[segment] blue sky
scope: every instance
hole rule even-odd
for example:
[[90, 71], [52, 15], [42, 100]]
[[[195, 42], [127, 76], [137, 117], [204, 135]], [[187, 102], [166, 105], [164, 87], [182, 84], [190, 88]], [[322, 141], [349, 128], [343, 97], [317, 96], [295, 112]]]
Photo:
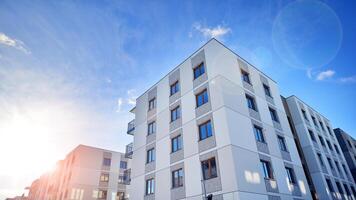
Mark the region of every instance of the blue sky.
[[45, 162], [53, 163], [80, 143], [121, 151], [133, 139], [125, 134], [127, 122], [134, 117], [127, 111], [134, 106], [133, 100], [212, 37], [216, 37], [227, 46], [259, 68], [279, 83], [281, 93], [286, 96], [294, 94], [319, 111], [332, 121], [334, 127], [340, 127], [356, 137], [356, 59], [354, 55], [356, 40], [355, 2], [349, 1], [280, 1], [276, 0], [246, 1], [184, 1], [150, 1], [143, 3], [139, 1], [7, 1], [0, 1], [0, 157], [5, 158], [3, 162], [21, 166], [30, 165], [29, 169], [22, 169], [20, 173], [13, 173], [13, 167], [0, 167], [0, 199], [7, 195], [19, 194], [23, 188], [42, 172], [38, 166]]

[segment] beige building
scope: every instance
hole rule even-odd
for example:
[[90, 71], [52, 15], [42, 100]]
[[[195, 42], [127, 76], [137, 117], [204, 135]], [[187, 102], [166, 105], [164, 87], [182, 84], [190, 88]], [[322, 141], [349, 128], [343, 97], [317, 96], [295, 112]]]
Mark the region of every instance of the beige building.
[[126, 154], [98, 148], [82, 145], [80, 145], [67, 155], [65, 159], [58, 162], [56, 169], [52, 172], [44, 174], [38, 179], [33, 182], [30, 188], [29, 195], [29, 200], [89, 200], [94, 199], [119, 200], [128, 199], [127, 188], [130, 182], [130, 160]]

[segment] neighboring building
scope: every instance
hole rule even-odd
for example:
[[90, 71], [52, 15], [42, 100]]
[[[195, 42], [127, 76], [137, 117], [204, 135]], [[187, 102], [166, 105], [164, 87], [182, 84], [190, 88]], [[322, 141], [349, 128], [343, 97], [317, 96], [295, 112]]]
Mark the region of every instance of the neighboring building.
[[80, 145], [67, 155], [65, 159], [58, 162], [56, 169], [52, 172], [45, 174], [33, 182], [30, 188], [29, 195], [29, 200], [87, 200], [94, 199], [117, 200], [121, 200], [128, 199], [127, 188], [130, 181], [130, 160], [125, 154], [83, 145]]
[[355, 199], [356, 194], [354, 181], [351, 174], [332, 128], [330, 121], [294, 95], [287, 98], [283, 98], [286, 112], [288, 116], [291, 127], [295, 134], [306, 173], [310, 180], [309, 184], [312, 191], [316, 193], [317, 198], [321, 200], [346, 199]]
[[129, 123], [128, 134], [134, 135], [132, 162], [131, 186], [129, 191], [131, 200], [159, 200], [178, 199], [201, 200], [205, 193], [213, 195], [213, 199], [234, 200], [232, 199], [247, 200], [311, 199], [309, 188], [280, 96], [277, 84], [271, 79], [213, 38], [196, 52], [164, 77], [136, 100], [136, 106], [132, 111], [135, 115], [135, 119]]
[[341, 129], [339, 128], [334, 129], [334, 130], [342, 151], [353, 176], [354, 180], [356, 180], [356, 141], [348, 134]]

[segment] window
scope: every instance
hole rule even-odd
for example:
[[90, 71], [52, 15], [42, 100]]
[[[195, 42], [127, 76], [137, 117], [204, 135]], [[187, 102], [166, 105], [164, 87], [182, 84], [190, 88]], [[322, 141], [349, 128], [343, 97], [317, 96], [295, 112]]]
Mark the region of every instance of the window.
[[211, 158], [207, 160], [201, 162], [202, 167], [203, 179], [206, 180], [217, 177], [217, 171], [215, 158]]
[[347, 196], [351, 196], [351, 194], [349, 190], [347, 185], [344, 183], [343, 185], [346, 192]]
[[246, 94], [245, 97], [246, 95], [247, 104], [248, 108], [252, 109], [253, 110], [257, 111], [256, 103], [255, 102], [254, 98], [249, 95]]
[[172, 153], [182, 149], [182, 136], [180, 135], [178, 136], [177, 136], [171, 139], [172, 151]]
[[313, 116], [311, 116], [312, 118], [313, 123], [317, 128], [318, 126], [316, 120], [317, 119]]
[[320, 126], [322, 129], [323, 130], [325, 130], [322, 122], [320, 120], [319, 122]]
[[156, 124], [154, 120], [153, 122], [152, 122], [148, 124], [148, 128], [147, 135], [150, 135], [156, 132]]
[[342, 164], [343, 169], [346, 175], [347, 176], [348, 176], [348, 172], [346, 167], [345, 164]]
[[241, 69], [241, 72], [242, 80], [248, 83], [249, 84], [251, 84], [250, 80], [249, 73]]
[[339, 164], [336, 160], [335, 163], [335, 165], [339, 173], [340, 172], [341, 172]]
[[330, 135], [333, 136], [332, 132], [329, 126], [327, 126], [327, 129]]
[[331, 158], [327, 157], [327, 160], [331, 169], [332, 169], [333, 171], [334, 167], [332, 163]]
[[156, 106], [156, 98], [152, 98], [154, 99], [149, 100], [149, 110], [148, 108], [149, 111], [155, 108]]
[[273, 174], [272, 169], [270, 163], [270, 162], [264, 160], [260, 160], [261, 165], [263, 174], [265, 179], [273, 179]]
[[313, 132], [310, 130], [308, 130], [310, 136], [312, 140], [312, 141], [316, 142], [316, 139]]
[[329, 140], [326, 140], [326, 142], [328, 146], [328, 147], [332, 152], [333, 150], [332, 146]]
[[147, 163], [150, 163], [154, 161], [155, 159], [155, 153], [154, 148], [152, 148], [148, 150], [147, 153], [147, 158], [146, 156]]
[[261, 127], [254, 125], [254, 132], [256, 140], [260, 142], [265, 143], [265, 141], [262, 129]]
[[199, 126], [199, 139], [202, 140], [206, 139], [207, 138], [212, 136], [212, 131], [211, 122], [210, 120], [200, 125]]
[[208, 102], [208, 94], [206, 89], [196, 95], [196, 106], [199, 107], [204, 104]]
[[276, 110], [273, 109], [269, 107], [270, 114], [273, 121], [278, 122], [279, 122], [278, 116]]
[[336, 185], [338, 190], [340, 194], [344, 194], [343, 190], [342, 189], [341, 184], [338, 182], [336, 182]]
[[106, 199], [107, 197], [107, 191], [105, 190], [99, 190], [98, 193], [98, 199]]
[[196, 79], [205, 73], [205, 69], [203, 61], [202, 63], [201, 63], [196, 67], [195, 67], [193, 71], [194, 71], [194, 79]]
[[356, 196], [356, 191], [354, 187], [352, 185], [351, 187], [352, 192], [354, 196], [355, 198]]
[[103, 165], [106, 166], [110, 166], [111, 164], [111, 159], [109, 158], [104, 158], [103, 161]]
[[286, 167], [285, 167], [287, 174], [287, 178], [288, 176], [289, 183], [295, 184], [296, 183], [295, 178], [294, 172], [292, 168]]
[[102, 173], [100, 176], [100, 182], [108, 182], [109, 180], [109, 174], [105, 173]]
[[124, 200], [125, 196], [125, 193], [123, 192], [117, 192], [116, 195], [116, 200]]
[[177, 81], [171, 85], [170, 88], [170, 94], [171, 96], [178, 92], [179, 92], [180, 89], [179, 85], [179, 81]]
[[350, 141], [348, 140], [347, 140], [349, 147], [352, 148], [352, 145]]
[[322, 155], [319, 153], [317, 153], [318, 158], [321, 166], [324, 166], [324, 161], [323, 163]]
[[334, 191], [334, 189], [330, 180], [331, 179], [326, 179], [327, 184], [329, 191], [333, 193]]
[[125, 176], [123, 175], [119, 175], [118, 182], [122, 184], [123, 183], [125, 183]]
[[319, 135], [318, 138], [319, 136], [319, 140], [321, 144], [321, 145], [325, 147], [325, 143], [322, 137]]
[[120, 161], [120, 168], [123, 169], [127, 169], [127, 162], [125, 161]]
[[180, 106], [175, 107], [172, 111], [171, 109], [171, 122], [175, 121], [180, 118], [181, 114], [180, 110]]
[[307, 116], [306, 111], [302, 109], [301, 111], [302, 111], [303, 116], [306, 121], [310, 121], [309, 120]]
[[280, 136], [276, 137], [278, 138], [278, 142], [279, 144], [280, 150], [285, 151], [287, 151], [287, 149], [284, 137]]
[[177, 170], [176, 170], [172, 172], [172, 188], [182, 187], [183, 185], [183, 170], [182, 168]]
[[265, 84], [263, 84], [263, 86], [265, 94], [266, 95], [270, 97], [272, 97], [270, 90], [270, 87]]
[[339, 155], [340, 153], [340, 152], [336, 144], [334, 144], [334, 148]]
[[146, 195], [149, 195], [154, 194], [155, 187], [155, 183], [154, 179], [150, 179], [146, 180]]

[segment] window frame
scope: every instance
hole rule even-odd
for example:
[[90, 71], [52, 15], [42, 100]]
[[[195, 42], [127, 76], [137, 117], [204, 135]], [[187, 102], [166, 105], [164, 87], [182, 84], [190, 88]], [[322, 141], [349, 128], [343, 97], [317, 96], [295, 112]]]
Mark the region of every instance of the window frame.
[[146, 184], [145, 195], [153, 195], [155, 192], [155, 179], [153, 178], [149, 178], [151, 179], [146, 179]]
[[253, 110], [257, 112], [258, 112], [257, 105], [254, 97], [248, 94], [245, 94], [247, 105], [248, 108]]
[[288, 152], [288, 150], [285, 139], [283, 136], [277, 135], [277, 138], [280, 150], [283, 151]]
[[285, 167], [289, 183], [292, 184], [296, 184], [296, 179], [295, 174], [293, 168], [287, 167]]
[[261, 165], [264, 178], [264, 179], [269, 180], [274, 180], [273, 170], [271, 165], [270, 161], [265, 160], [261, 159], [260, 158], [260, 163]]
[[148, 127], [147, 132], [147, 136], [151, 135], [155, 133], [156, 133], [156, 121], [153, 121], [149, 123], [147, 129]]
[[154, 147], [149, 149], [148, 149], [146, 153], [146, 164], [147, 164], [151, 163], [155, 161], [155, 149]]
[[256, 141], [263, 143], [266, 143], [262, 127], [261, 127], [257, 125], [253, 125], [253, 130], [255, 137]]
[[155, 107], [156, 109], [156, 97], [154, 97], [150, 99], [148, 103], [148, 111], [150, 111], [154, 109]]
[[105, 183], [109, 182], [110, 174], [108, 173], [101, 173], [100, 176], [99, 180], [101, 181], [99, 182], [107, 182]]
[[277, 112], [274, 108], [269, 107], [269, 110], [272, 121], [279, 123], [280, 123], [279, 118]]
[[103, 161], [103, 166], [107, 166], [107, 167], [111, 166], [111, 158], [105, 158], [104, 156]]
[[194, 80], [195, 80], [204, 74], [205, 74], [205, 63], [203, 62], [199, 63], [201, 64], [196, 65], [193, 69], [193, 76]]
[[[208, 92], [206, 87], [205, 89], [195, 95], [196, 97], [196, 108], [197, 108], [209, 102], [209, 97]], [[201, 104], [200, 101], [200, 96], [201, 98]]]
[[273, 98], [272, 95], [270, 88], [271, 87], [263, 83], [263, 88], [266, 96]]
[[[182, 149], [182, 136], [180, 133], [179, 135], [172, 138], [171, 141], [171, 153], [174, 153]], [[176, 146], [177, 148], [175, 149], [174, 147]]]
[[[204, 140], [213, 136], [212, 123], [210, 119], [198, 125], [199, 138], [199, 142], [200, 141]], [[203, 135], [202, 129], [203, 130], [205, 130], [205, 134]], [[206, 137], [203, 137], [204, 136]]]
[[251, 85], [253, 84], [251, 84], [250, 73], [245, 70], [241, 69], [240, 68], [241, 74], [242, 81], [243, 81]]
[[177, 106], [171, 110], [171, 115], [170, 119], [171, 117], [171, 122], [173, 122], [181, 118], [181, 109], [179, 104], [178, 106]]
[[[211, 157], [211, 158], [201, 161], [201, 166], [202, 170], [203, 180], [207, 180], [218, 177], [218, 172], [217, 165], [215, 157]], [[208, 169], [207, 167], [208, 172], [208, 176], [206, 176], [204, 165], [205, 167], [207, 163]]]
[[180, 169], [173, 170], [171, 175], [172, 181], [172, 188], [176, 188], [183, 187], [184, 183], [184, 179], [183, 168], [178, 168]]
[[180, 87], [179, 80], [176, 81], [172, 84], [170, 86], [170, 96], [172, 96], [180, 91]]

